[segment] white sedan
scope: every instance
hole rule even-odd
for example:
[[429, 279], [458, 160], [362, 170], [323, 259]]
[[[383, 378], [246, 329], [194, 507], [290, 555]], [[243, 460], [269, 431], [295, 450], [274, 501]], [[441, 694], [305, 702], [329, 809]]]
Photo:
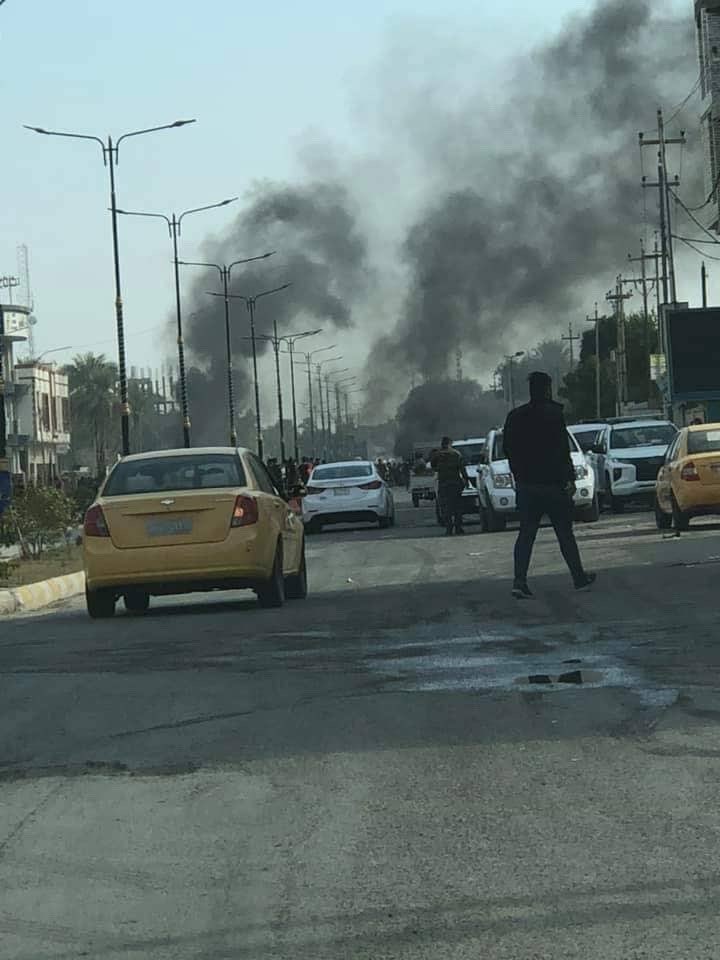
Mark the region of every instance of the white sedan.
[[395, 509], [392, 491], [379, 474], [374, 464], [369, 461], [350, 461], [317, 465], [309, 478], [302, 504], [303, 518], [307, 532], [319, 532], [324, 524], [356, 523], [363, 522], [378, 523], [381, 529], [392, 526], [395, 520]]

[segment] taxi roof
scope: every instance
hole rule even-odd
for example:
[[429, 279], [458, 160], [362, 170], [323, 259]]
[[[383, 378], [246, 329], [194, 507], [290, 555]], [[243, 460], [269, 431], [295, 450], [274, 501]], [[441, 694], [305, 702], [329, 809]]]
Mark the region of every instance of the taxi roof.
[[160, 457], [178, 457], [198, 455], [215, 455], [222, 454], [226, 455], [252, 453], [248, 448], [227, 446], [208, 446], [206, 447], [200, 447], [165, 449], [150, 451], [134, 454], [130, 454], [121, 458], [121, 462], [131, 462], [157, 458]]

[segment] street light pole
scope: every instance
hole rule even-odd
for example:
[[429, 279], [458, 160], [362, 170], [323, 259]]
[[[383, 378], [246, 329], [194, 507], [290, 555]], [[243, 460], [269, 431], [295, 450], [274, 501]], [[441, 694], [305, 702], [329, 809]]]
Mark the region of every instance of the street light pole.
[[43, 128], [24, 125], [26, 129], [44, 135], [86, 140], [98, 142], [102, 150], [104, 163], [109, 167], [113, 251], [115, 290], [115, 308], [118, 354], [118, 368], [120, 389], [122, 449], [123, 455], [128, 455], [130, 451], [129, 421], [130, 417], [126, 363], [123, 305], [121, 290], [115, 172], [115, 167], [119, 159], [119, 148], [122, 141], [127, 138], [179, 127], [197, 122], [192, 120], [179, 120], [172, 123], [122, 134], [115, 143], [109, 135], [106, 142], [98, 136], [47, 130]]
[[[247, 263], [266, 259], [273, 255], [274, 250], [258, 256], [237, 260], [227, 265], [205, 262], [179, 261], [179, 265], [198, 266], [217, 269], [220, 274], [223, 286], [223, 294], [211, 292], [212, 296], [222, 296], [224, 300], [225, 334], [226, 343], [228, 406], [230, 429], [230, 446], [237, 447], [237, 434], [235, 422], [232, 349], [229, 310], [229, 301], [230, 295], [228, 290], [233, 267]], [[247, 299], [238, 295], [233, 295], [241, 299]], [[256, 377], [256, 397], [257, 395], [257, 375]], [[260, 452], [263, 445], [260, 439]]]
[[299, 452], [298, 429], [295, 378], [294, 365], [295, 367], [294, 352], [294, 348], [295, 344], [298, 340], [317, 335], [323, 331], [320, 329], [310, 331], [306, 331], [299, 334], [284, 335], [278, 339], [287, 343], [290, 360], [291, 388], [293, 424], [294, 456], [296, 463], [299, 461]]
[[181, 225], [184, 217], [196, 213], [225, 206], [233, 202], [238, 198], [234, 197], [220, 202], [184, 211], [178, 217], [174, 212], [169, 216], [163, 214], [133, 211], [118, 209], [117, 213], [124, 215], [156, 218], [166, 220], [173, 245], [174, 280], [175, 284], [177, 337], [181, 408], [184, 444], [185, 448], [189, 448], [191, 444], [190, 430], [191, 426], [188, 402], [181, 306], [178, 249], [178, 238], [181, 232]]
[[307, 367], [308, 395], [309, 413], [311, 437], [311, 451], [313, 459], [316, 457], [315, 426], [312, 379], [312, 360], [315, 355], [336, 348], [335, 344], [313, 350], [304, 353], [305, 362]]
[[505, 359], [508, 363], [509, 391], [509, 404], [511, 409], [515, 408], [514, 390], [513, 363], [514, 360], [524, 356], [524, 351], [518, 351], [512, 355], [505, 355]]
[[[329, 452], [332, 442], [332, 422], [330, 392], [330, 379], [331, 375], [347, 372], [350, 368], [342, 368], [344, 369], [328, 372], [325, 377], [326, 399], [327, 435], [327, 440], [328, 450]], [[337, 438], [338, 425], [336, 422], [336, 440]]]

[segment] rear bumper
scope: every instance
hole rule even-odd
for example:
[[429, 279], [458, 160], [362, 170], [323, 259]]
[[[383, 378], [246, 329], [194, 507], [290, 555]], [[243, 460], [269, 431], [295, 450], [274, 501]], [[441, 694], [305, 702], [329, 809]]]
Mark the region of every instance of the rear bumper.
[[[275, 545], [269, 537], [263, 537], [257, 527], [233, 528], [226, 539], [220, 543], [189, 544], [120, 549], [114, 546], [110, 538], [86, 537], [83, 543], [84, 567], [88, 590], [110, 587], [143, 587], [153, 593], [172, 593], [224, 584], [249, 586], [270, 576], [275, 552]], [[185, 585], [182, 589], [170, 588]]]
[[355, 510], [349, 511], [318, 513], [305, 517], [305, 523], [308, 524], [314, 521], [329, 525], [338, 524], [350, 524], [355, 523], [370, 522], [374, 523], [387, 515], [385, 510]]
[[[303, 502], [303, 520], [307, 523], [315, 519], [320, 520], [324, 523], [341, 522], [357, 522], [346, 519], [351, 515], [360, 514], [377, 519], [388, 516], [390, 509], [390, 501], [383, 496], [379, 497], [375, 495], [362, 497], [344, 497], [312, 498], [308, 501], [307, 496]], [[328, 519], [332, 517], [341, 518], [336, 520]]]

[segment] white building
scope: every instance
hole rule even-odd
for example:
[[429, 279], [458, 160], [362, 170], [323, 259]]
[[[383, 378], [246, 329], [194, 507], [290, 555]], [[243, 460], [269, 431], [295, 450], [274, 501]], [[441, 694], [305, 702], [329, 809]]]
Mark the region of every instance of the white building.
[[58, 476], [62, 469], [61, 460], [70, 450], [70, 420], [68, 378], [54, 363], [28, 361], [15, 364], [15, 419], [11, 438], [17, 450], [20, 470], [29, 482], [49, 482]]
[[695, 0], [695, 7], [700, 75], [700, 89], [702, 100], [702, 136], [705, 160], [705, 193], [708, 197], [713, 194], [713, 199], [703, 212], [707, 225], [712, 229], [720, 232], [720, 0]]
[[30, 309], [21, 305], [3, 304], [2, 369], [3, 392], [0, 400], [5, 406], [6, 448], [9, 471], [15, 475], [23, 475], [27, 482], [50, 482], [61, 472], [61, 458], [70, 451], [70, 421], [68, 383], [67, 378], [55, 364], [31, 360], [16, 362], [16, 351], [28, 342]]

